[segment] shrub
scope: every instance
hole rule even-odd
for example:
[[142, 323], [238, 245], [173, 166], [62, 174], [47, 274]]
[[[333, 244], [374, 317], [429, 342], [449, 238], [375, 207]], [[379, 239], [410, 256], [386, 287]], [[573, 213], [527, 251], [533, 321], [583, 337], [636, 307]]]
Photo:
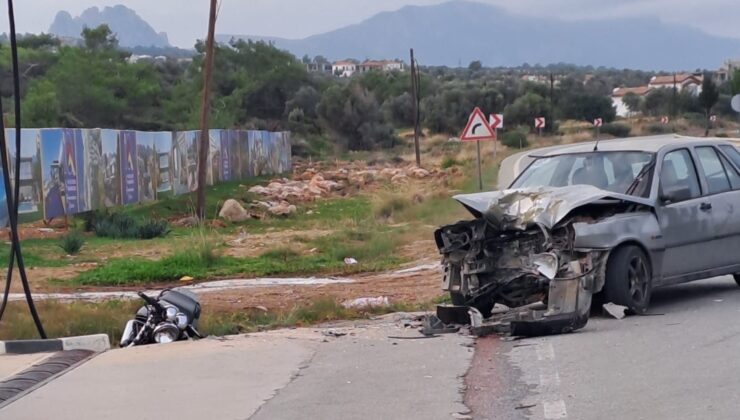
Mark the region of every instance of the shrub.
[[628, 137], [631, 131], [631, 127], [627, 124], [623, 123], [612, 122], [614, 123], [610, 123], [604, 124], [601, 128], [601, 132], [607, 134], [617, 137]]
[[389, 219], [397, 212], [404, 210], [412, 205], [412, 201], [408, 194], [400, 193], [387, 193], [379, 195], [377, 200], [373, 204], [373, 210], [376, 217], [383, 219]]
[[645, 132], [651, 134], [663, 134], [670, 133], [672, 130], [670, 126], [668, 125], [661, 124], [655, 123], [651, 123], [653, 124], [649, 124], [644, 127]]
[[443, 169], [447, 169], [451, 167], [460, 165], [460, 162], [455, 159], [454, 157], [448, 156], [446, 157], [445, 157], [441, 163], [441, 168]]
[[514, 130], [512, 131], [508, 131], [501, 135], [499, 141], [504, 145], [508, 147], [514, 148], [518, 148], [520, 147], [525, 148], [529, 146], [526, 133], [520, 130]]
[[138, 228], [138, 237], [141, 239], [151, 239], [159, 237], [165, 237], [170, 231], [169, 227], [169, 223], [165, 220], [155, 220], [151, 219], [141, 224]]
[[65, 235], [60, 238], [59, 247], [65, 251], [69, 255], [74, 255], [78, 254], [82, 247], [84, 243], [84, 238], [79, 232], [73, 231]]
[[[170, 231], [168, 222], [164, 220], [159, 220], [149, 219], [140, 221], [126, 214], [120, 213], [98, 213], [92, 217], [92, 222], [96, 236], [118, 239], [152, 239], [158, 237], [165, 237]], [[86, 218], [86, 227], [88, 222]]]

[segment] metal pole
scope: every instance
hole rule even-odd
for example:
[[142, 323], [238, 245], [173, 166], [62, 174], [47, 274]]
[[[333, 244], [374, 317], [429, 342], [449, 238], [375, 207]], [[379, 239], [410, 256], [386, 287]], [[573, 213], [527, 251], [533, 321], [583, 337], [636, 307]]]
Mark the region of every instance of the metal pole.
[[413, 102], [414, 126], [414, 142], [416, 162], [417, 167], [421, 167], [420, 156], [420, 146], [419, 139], [420, 135], [419, 112], [418, 102], [419, 94], [419, 89], [417, 75], [418, 69], [414, 57], [414, 51], [412, 47], [410, 50], [411, 70], [411, 82]]
[[201, 112], [200, 125], [200, 143], [198, 163], [197, 208], [197, 217], [202, 220], [205, 218], [205, 195], [207, 167], [210, 141], [208, 132], [210, 83], [212, 78], [212, 71], [214, 60], [214, 38], [217, 7], [217, 0], [211, 0], [210, 7], [208, 34], [206, 43], [205, 58], [203, 76], [203, 88]]
[[479, 187], [479, 191], [483, 191], [482, 169], [481, 156], [481, 150], [480, 141], [476, 141], [477, 147], [477, 159], [478, 173]]
[[494, 155], [494, 162], [497, 158], [497, 153], [498, 135], [498, 128], [497, 128], [494, 130], [496, 134], [496, 137], [494, 141], [494, 152], [493, 157]]

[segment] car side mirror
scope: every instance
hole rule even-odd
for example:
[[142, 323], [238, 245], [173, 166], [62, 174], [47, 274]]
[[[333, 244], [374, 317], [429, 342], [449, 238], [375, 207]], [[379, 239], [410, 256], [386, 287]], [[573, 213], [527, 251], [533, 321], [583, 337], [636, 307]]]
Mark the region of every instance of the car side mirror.
[[692, 198], [692, 193], [690, 187], [678, 185], [675, 185], [665, 189], [661, 188], [660, 199], [663, 203], [674, 203], [687, 200]]

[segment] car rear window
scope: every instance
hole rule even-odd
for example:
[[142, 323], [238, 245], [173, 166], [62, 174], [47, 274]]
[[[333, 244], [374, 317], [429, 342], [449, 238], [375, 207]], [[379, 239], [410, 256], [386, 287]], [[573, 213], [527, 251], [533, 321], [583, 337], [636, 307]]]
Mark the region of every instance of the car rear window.
[[731, 188], [727, 174], [723, 165], [714, 147], [705, 146], [696, 148], [703, 173], [708, 184], [708, 194], [714, 194], [729, 191]]
[[740, 151], [736, 147], [729, 145], [719, 145], [720, 149], [725, 153], [735, 165], [740, 168]]

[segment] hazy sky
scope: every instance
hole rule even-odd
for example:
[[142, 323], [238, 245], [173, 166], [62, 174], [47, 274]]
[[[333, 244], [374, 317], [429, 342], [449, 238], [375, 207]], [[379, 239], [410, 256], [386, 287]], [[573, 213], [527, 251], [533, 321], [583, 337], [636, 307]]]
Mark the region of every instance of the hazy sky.
[[[222, 0], [216, 33], [245, 34], [299, 38], [358, 22], [381, 11], [397, 9], [405, 5], [425, 5], [441, 3], [446, 0]], [[740, 0], [591, 0], [479, 0], [500, 6], [511, 12], [537, 16], [546, 16], [564, 19], [595, 19], [607, 17], [642, 16], [656, 16], [667, 22], [692, 25], [712, 34], [740, 38]], [[135, 10], [157, 30], [167, 32], [171, 43], [181, 47], [192, 47], [196, 38], [203, 38], [206, 32], [209, 0], [15, 0], [18, 32], [37, 32], [46, 31], [58, 10], [63, 9], [76, 16], [89, 7], [123, 4]], [[7, 15], [5, 2], [1, 2], [2, 19]]]

